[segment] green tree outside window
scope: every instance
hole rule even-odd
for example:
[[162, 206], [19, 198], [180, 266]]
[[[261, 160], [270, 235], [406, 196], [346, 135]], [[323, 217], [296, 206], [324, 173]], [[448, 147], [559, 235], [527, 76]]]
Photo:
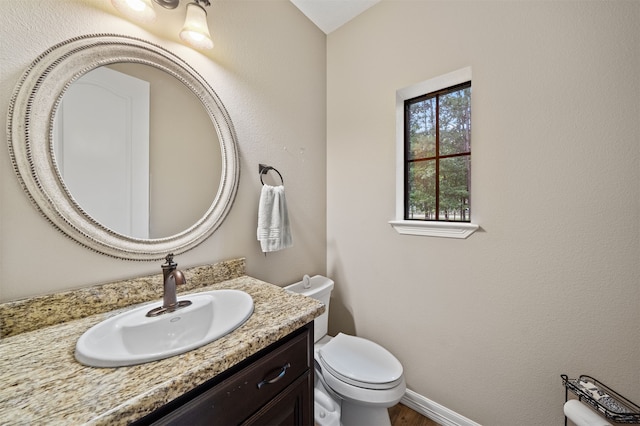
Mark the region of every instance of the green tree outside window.
[[471, 114], [471, 82], [461, 84], [405, 101], [405, 220], [417, 220], [470, 222]]

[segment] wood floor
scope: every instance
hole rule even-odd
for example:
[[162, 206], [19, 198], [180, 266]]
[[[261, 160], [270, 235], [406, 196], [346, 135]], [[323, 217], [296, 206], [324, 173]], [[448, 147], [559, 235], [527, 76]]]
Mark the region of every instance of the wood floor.
[[391, 423], [392, 426], [440, 426], [439, 424], [428, 418], [401, 404], [398, 404], [388, 409]]
[[437, 423], [430, 419], [401, 404], [398, 404], [388, 409], [392, 426], [439, 426]]

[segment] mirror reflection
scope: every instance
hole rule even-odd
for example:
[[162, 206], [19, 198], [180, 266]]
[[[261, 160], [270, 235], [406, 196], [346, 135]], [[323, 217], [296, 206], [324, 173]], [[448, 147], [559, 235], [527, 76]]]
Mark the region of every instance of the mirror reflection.
[[189, 88], [171, 75], [155, 67], [137, 63], [114, 63], [90, 71], [74, 82], [66, 91], [55, 114], [55, 122], [52, 134], [56, 165], [70, 196], [89, 215], [102, 225], [122, 235], [144, 239], [155, 239], [175, 235], [187, 229], [205, 215], [216, 196], [221, 181], [222, 167], [221, 145], [216, 129], [201, 102]]

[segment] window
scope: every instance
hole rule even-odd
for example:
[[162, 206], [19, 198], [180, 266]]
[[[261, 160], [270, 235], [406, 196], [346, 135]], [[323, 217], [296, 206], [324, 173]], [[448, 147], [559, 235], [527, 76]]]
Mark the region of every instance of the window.
[[470, 208], [469, 199], [471, 155], [471, 81], [405, 101], [405, 159], [404, 220], [424, 220], [470, 222]]
[[404, 234], [461, 238], [466, 238], [478, 229], [478, 225], [472, 224], [470, 199], [471, 177], [471, 68], [465, 68], [397, 91], [396, 102], [397, 115], [396, 208], [396, 219], [389, 222], [399, 233]]

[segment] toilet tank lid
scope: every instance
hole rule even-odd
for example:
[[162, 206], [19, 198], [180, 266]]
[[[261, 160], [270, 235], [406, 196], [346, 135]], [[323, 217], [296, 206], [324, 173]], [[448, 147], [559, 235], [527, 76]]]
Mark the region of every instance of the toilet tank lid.
[[334, 281], [327, 277], [320, 275], [315, 275], [309, 279], [310, 286], [306, 289], [304, 280], [292, 284], [284, 287], [284, 289], [292, 292], [301, 294], [312, 297], [317, 294], [323, 293], [332, 290], [334, 286]]

